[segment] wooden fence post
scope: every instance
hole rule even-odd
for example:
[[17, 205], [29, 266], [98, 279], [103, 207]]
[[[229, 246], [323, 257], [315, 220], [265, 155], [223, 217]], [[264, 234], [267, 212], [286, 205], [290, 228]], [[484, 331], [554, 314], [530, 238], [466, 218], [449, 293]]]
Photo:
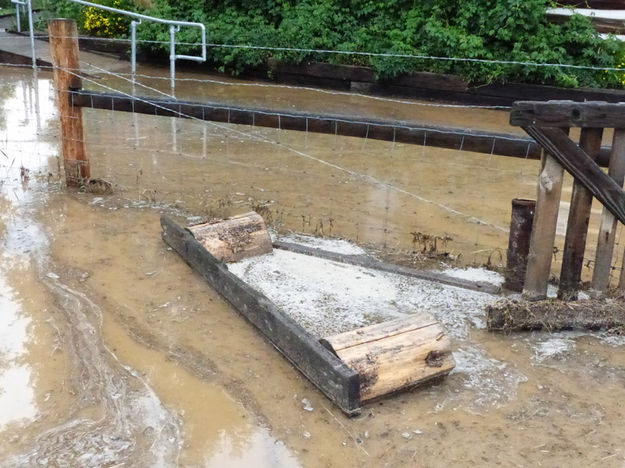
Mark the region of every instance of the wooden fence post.
[[[608, 289], [610, 280], [610, 274], [612, 266], [613, 251], [617, 226], [617, 220], [604, 205], [595, 258], [595, 264], [592, 281], [592, 288], [597, 291], [604, 292]], [[612, 148], [610, 158], [608, 175], [612, 177], [616, 183], [622, 186], [625, 178], [625, 129], [615, 129]]]
[[527, 267], [523, 291], [523, 296], [530, 300], [540, 300], [546, 298], [548, 282], [553, 254], [563, 177], [563, 168], [552, 155], [544, 152], [541, 162], [541, 170], [539, 176], [536, 206], [527, 262]]
[[520, 199], [516, 198], [512, 200], [512, 208], [510, 228], [509, 243], [507, 254], [507, 261], [505, 277], [504, 288], [514, 291], [522, 292], [525, 278], [534, 214], [536, 206], [536, 200]]
[[54, 81], [57, 91], [58, 102], [61, 125], [62, 148], [65, 172], [67, 185], [79, 185], [90, 177], [90, 167], [84, 144], [83, 131], [82, 107], [72, 106], [70, 90], [82, 88], [79, 72], [79, 56], [77, 28], [75, 21], [66, 19], [53, 19], [48, 22], [51, 52], [54, 68]]
[[[585, 248], [592, 201], [592, 194], [582, 183], [575, 178], [572, 194], [566, 234], [558, 294], [558, 298], [565, 300], [576, 300], [581, 282], [581, 275], [583, 264]], [[603, 130], [602, 128], [582, 128], [579, 145], [588, 155], [594, 161], [599, 155]]]

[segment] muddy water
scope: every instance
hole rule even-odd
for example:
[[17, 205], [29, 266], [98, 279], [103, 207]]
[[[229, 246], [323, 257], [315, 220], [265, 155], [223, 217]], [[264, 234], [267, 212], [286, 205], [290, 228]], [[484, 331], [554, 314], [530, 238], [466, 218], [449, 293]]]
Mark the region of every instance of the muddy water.
[[[224, 215], [262, 206], [275, 228], [346, 237], [363, 244], [412, 249], [412, 231], [450, 237], [446, 248], [466, 263], [481, 262], [506, 245], [510, 198], [534, 194], [537, 162], [386, 143], [240, 127], [219, 126], [89, 110], [85, 111], [87, 144], [94, 174], [115, 183], [115, 195], [80, 194], [63, 189], [57, 160], [59, 140], [49, 75], [3, 69], [0, 78], [0, 146], [2, 262], [0, 266], [0, 465], [5, 466], [278, 466], [456, 466], [498, 464], [510, 466], [623, 465], [625, 356], [621, 342], [610, 336], [546, 335], [489, 335], [472, 318], [462, 318], [452, 332], [458, 369], [447, 380], [366, 407], [359, 418], [346, 419], [160, 241], [158, 217], [163, 211], [185, 222], [187, 217]], [[476, 122], [483, 111], [471, 111]], [[314, 410], [305, 410], [304, 398]]]

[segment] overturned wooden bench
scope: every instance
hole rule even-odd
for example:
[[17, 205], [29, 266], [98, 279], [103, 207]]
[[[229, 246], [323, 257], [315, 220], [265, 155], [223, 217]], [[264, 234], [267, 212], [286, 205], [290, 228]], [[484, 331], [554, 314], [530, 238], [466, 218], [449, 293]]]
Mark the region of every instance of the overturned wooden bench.
[[454, 368], [450, 339], [440, 324], [426, 314], [418, 314], [361, 328], [321, 339], [316, 338], [274, 304], [271, 300], [230, 272], [224, 263], [271, 252], [273, 246], [262, 217], [255, 213], [248, 213], [228, 219], [183, 228], [166, 216], [161, 217], [163, 240], [171, 247], [242, 315], [258, 329], [284, 356], [347, 415], [357, 414], [365, 403], [446, 375]]

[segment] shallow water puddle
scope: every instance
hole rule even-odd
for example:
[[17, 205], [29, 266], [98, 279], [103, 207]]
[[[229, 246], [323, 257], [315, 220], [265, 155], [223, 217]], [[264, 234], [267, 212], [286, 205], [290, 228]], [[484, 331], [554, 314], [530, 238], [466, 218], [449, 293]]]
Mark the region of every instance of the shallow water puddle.
[[26, 364], [22, 363], [22, 359], [26, 354], [26, 348], [28, 340], [28, 328], [31, 322], [29, 318], [23, 314], [20, 305], [15, 299], [13, 292], [4, 279], [0, 274], [0, 430], [10, 423], [18, 422], [23, 424], [34, 418], [37, 414], [37, 409], [32, 380], [32, 369]]
[[[514, 466], [623, 465], [625, 358], [621, 339], [596, 335], [489, 334], [483, 328], [482, 299], [451, 289], [403, 283], [358, 271], [352, 294], [365, 283], [387, 300], [378, 309], [402, 313], [421, 307], [437, 315], [452, 333], [458, 368], [445, 380], [364, 407], [361, 417], [347, 419], [160, 240], [159, 215], [163, 212], [185, 222], [202, 217], [231, 215], [257, 207], [282, 234], [290, 230], [413, 251], [431, 247], [417, 243], [428, 234], [437, 236], [451, 256], [467, 263], [498, 258], [496, 250], [507, 246], [506, 233], [492, 227], [507, 225], [511, 197], [533, 195], [538, 163], [405, 145], [233, 126], [225, 128], [163, 118], [86, 110], [86, 137], [94, 174], [116, 183], [114, 195], [79, 194], [62, 188], [57, 166], [58, 140], [49, 76], [42, 72], [35, 88], [31, 71], [2, 71], [0, 78], [0, 147], [8, 156], [0, 155], [0, 236], [2, 240], [0, 299], [3, 303], [0, 333], [12, 336], [3, 349], [16, 349], [26, 334], [22, 353], [13, 364], [30, 368], [30, 376], [10, 375], [0, 383], [8, 389], [32, 389], [18, 392], [33, 404], [34, 413], [0, 413], [12, 422], [0, 427], [0, 466], [65, 463], [71, 466], [126, 465], [139, 466], [425, 466], [510, 465]], [[353, 242], [295, 239], [352, 255], [362, 252]], [[458, 120], [490, 123], [504, 131], [505, 119], [473, 110]], [[289, 90], [278, 102], [322, 105], [319, 99]], [[339, 315], [343, 313], [340, 294], [316, 296], [300, 307], [314, 309], [317, 299], [334, 304]], [[325, 277], [312, 262], [308, 266], [316, 281], [345, 276], [346, 269], [338, 266]], [[395, 115], [391, 106], [357, 102], [354, 108]], [[222, 85], [196, 91], [199, 95], [230, 95]], [[242, 103], [260, 92], [249, 87], [234, 93]], [[459, 269], [450, 274], [474, 277], [482, 271]], [[370, 305], [370, 293], [360, 290], [361, 305]], [[267, 280], [274, 272], [257, 269], [258, 278]], [[346, 101], [335, 100], [333, 106], [348, 109]], [[21, 165], [30, 171], [25, 181], [20, 173]], [[281, 98], [274, 91], [262, 101]], [[472, 216], [459, 216], [445, 206]]]

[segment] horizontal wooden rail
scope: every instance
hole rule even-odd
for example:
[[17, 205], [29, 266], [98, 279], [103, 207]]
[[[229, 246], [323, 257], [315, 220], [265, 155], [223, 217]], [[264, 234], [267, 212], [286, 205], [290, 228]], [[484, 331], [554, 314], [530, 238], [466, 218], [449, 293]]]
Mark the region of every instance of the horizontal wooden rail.
[[203, 120], [301, 131], [357, 137], [446, 148], [515, 157], [535, 159], [540, 158], [540, 146], [531, 139], [513, 134], [478, 132], [460, 129], [421, 125], [404, 121], [375, 119], [326, 114], [237, 107], [218, 103], [205, 103], [143, 97], [134, 98], [120, 93], [103, 93], [80, 89], [71, 91], [70, 100], [74, 106], [172, 117], [193, 118]]
[[458, 278], [435, 271], [425, 270], [420, 270], [399, 265], [383, 262], [373, 257], [362, 255], [347, 255], [311, 247], [299, 244], [281, 241], [273, 241], [273, 247], [275, 248], [317, 257], [337, 262], [349, 264], [391, 273], [435, 282], [456, 287], [492, 294], [497, 294], [501, 292], [501, 287], [491, 283], [479, 281], [474, 281]]
[[510, 115], [510, 124], [514, 126], [552, 127], [625, 128], [625, 103], [611, 103], [590, 101], [586, 102], [580, 102], [553, 100], [544, 102], [528, 101], [519, 101], [514, 103]]

